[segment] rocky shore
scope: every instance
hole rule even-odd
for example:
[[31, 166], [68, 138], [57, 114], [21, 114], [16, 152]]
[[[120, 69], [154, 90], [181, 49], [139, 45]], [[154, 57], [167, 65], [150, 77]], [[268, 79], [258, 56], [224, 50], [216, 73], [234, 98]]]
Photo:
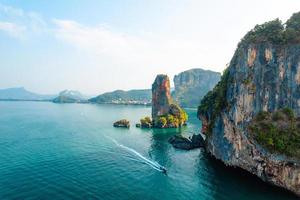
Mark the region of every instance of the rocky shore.
[[171, 137], [168, 141], [174, 148], [176, 148], [185, 150], [189, 150], [197, 148], [200, 148], [205, 146], [205, 142], [203, 138], [200, 134], [196, 135], [194, 134], [190, 137], [185, 137], [181, 135], [176, 135]]

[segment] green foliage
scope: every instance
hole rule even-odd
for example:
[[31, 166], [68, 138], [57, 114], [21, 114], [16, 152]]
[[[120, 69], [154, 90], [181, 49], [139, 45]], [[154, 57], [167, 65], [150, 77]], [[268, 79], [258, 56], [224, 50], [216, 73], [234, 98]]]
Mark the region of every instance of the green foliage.
[[171, 105], [170, 107], [170, 111], [168, 114], [159, 116], [155, 119], [154, 120], [154, 127], [161, 128], [176, 128], [180, 127], [184, 124], [185, 124], [188, 119], [188, 116], [186, 112], [177, 105]]
[[211, 132], [214, 124], [215, 120], [222, 110], [229, 106], [228, 105], [226, 98], [228, 83], [230, 82], [229, 69], [227, 68], [223, 73], [221, 79], [212, 91], [208, 92], [207, 94], [202, 100], [199, 107], [198, 108], [198, 116], [201, 115], [199, 114], [204, 115], [209, 119], [209, 123], [208, 132]]
[[167, 122], [167, 121], [166, 117], [162, 116], [161, 116], [157, 118], [155, 122], [156, 127], [160, 128], [164, 128], [166, 126]]
[[151, 128], [152, 126], [152, 121], [150, 117], [147, 117], [140, 119], [141, 127], [146, 128]]
[[240, 44], [257, 43], [261, 42], [265, 42], [282, 43], [283, 41], [283, 35], [284, 27], [279, 19], [275, 19], [275, 20], [268, 22], [265, 23], [260, 25], [256, 25], [252, 30], [248, 32], [242, 40]]
[[289, 108], [284, 108], [283, 110], [282, 108], [282, 112], [287, 116], [288, 116], [289, 119], [292, 120], [296, 117], [295, 116], [293, 110]]
[[296, 13], [295, 12], [292, 16], [286, 23], [285, 38], [287, 42], [300, 42], [300, 12]]
[[185, 123], [188, 119], [188, 116], [186, 112], [182, 109], [180, 109], [180, 115], [178, 117], [179, 123], [181, 124]]
[[251, 80], [249, 79], [245, 79], [241, 82], [246, 85], [250, 84]]
[[108, 92], [100, 95], [96, 97], [89, 99], [90, 102], [97, 103], [109, 103], [121, 101], [126, 102], [132, 101], [143, 102], [151, 102], [151, 97], [152, 93], [150, 89], [146, 89], [148, 90], [128, 90], [130, 91], [117, 90], [112, 92]]
[[265, 120], [269, 117], [269, 113], [265, 111], [261, 111], [256, 115], [255, 119], [256, 117], [256, 120], [260, 121]]
[[167, 122], [169, 124], [173, 124], [175, 121], [175, 119], [173, 115], [169, 114], [166, 116]]
[[175, 104], [171, 104], [169, 108], [169, 112], [167, 114], [158, 116], [152, 119], [149, 117], [147, 117], [140, 119], [141, 127], [144, 128], [153, 128], [151, 127], [160, 128], [176, 128], [180, 127], [185, 124], [188, 119], [188, 116], [186, 112], [179, 106]]
[[144, 118], [144, 120], [148, 123], [152, 123], [152, 122], [151, 118], [147, 116], [147, 117]]
[[249, 31], [241, 41], [238, 46], [244, 46], [250, 43], [254, 43], [271, 42], [271, 43], [280, 45], [283, 44], [296, 43], [300, 42], [300, 12], [296, 13], [294, 13], [290, 19], [286, 21], [285, 27], [279, 19], [276, 19], [272, 21], [270, 21], [260, 25], [256, 25], [251, 31]]
[[300, 119], [296, 119], [292, 110], [288, 108], [283, 109], [279, 110], [272, 113], [266, 112], [261, 112], [257, 114], [249, 126], [249, 131], [251, 136], [260, 144], [272, 152], [275, 152], [287, 155], [293, 157], [300, 158]]
[[275, 121], [285, 120], [284, 119], [284, 114], [281, 112], [275, 112], [273, 115], [272, 119]]

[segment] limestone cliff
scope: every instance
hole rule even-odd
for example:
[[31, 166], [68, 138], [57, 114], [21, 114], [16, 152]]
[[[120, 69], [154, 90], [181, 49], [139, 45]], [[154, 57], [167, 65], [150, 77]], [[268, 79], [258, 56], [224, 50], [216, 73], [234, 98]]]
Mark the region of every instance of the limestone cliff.
[[172, 101], [171, 95], [170, 92], [170, 81], [168, 76], [166, 75], [157, 75], [157, 76], [153, 84], [152, 85], [152, 117], [153, 119], [159, 116], [167, 114], [169, 111], [169, 106], [171, 105]]
[[217, 83], [220, 79], [221, 73], [208, 70], [204, 70], [199, 68], [196, 69], [192, 69], [179, 73], [180, 74], [174, 76], [174, 83], [175, 89], [172, 95], [174, 99], [180, 106], [185, 107], [196, 107], [199, 105], [200, 101], [207, 92], [213, 89], [213, 88]]
[[206, 145], [208, 152], [228, 165], [242, 168], [256, 175], [265, 181], [292, 191], [300, 196], [300, 164], [299, 160], [279, 153], [270, 152], [250, 136], [248, 127], [253, 119], [259, 112], [264, 111], [273, 112], [284, 107], [288, 107], [292, 109], [299, 118], [300, 114], [300, 34], [300, 14], [297, 13], [283, 26], [279, 20], [275, 20], [256, 27], [245, 36], [240, 43], [231, 61], [229, 66], [222, 76], [221, 80], [214, 89], [204, 97], [198, 110], [198, 115], [201, 120], [203, 125], [202, 130], [207, 136]]
[[174, 104], [170, 92], [170, 81], [167, 75], [157, 75], [156, 79], [152, 85], [152, 120], [148, 117], [141, 119], [141, 127], [146, 128], [152, 128], [150, 127], [159, 128], [177, 128], [182, 126], [186, 124], [188, 117], [187, 113], [178, 105]]

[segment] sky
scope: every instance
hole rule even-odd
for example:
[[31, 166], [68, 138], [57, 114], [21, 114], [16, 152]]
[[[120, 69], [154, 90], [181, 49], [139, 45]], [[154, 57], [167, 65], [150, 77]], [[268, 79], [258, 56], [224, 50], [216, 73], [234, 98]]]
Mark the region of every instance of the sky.
[[222, 72], [230, 61], [238, 43], [243, 36], [256, 25], [278, 18], [284, 22], [294, 13], [300, 11], [300, 0], [294, 0], [197, 0], [54, 0], [0, 0], [0, 88], [23, 87], [31, 91], [46, 94], [55, 94], [65, 89], [78, 90], [85, 94], [94, 95], [118, 89], [124, 90], [150, 88], [157, 74], [167, 74], [172, 80], [174, 75], [188, 69], [199, 68]]

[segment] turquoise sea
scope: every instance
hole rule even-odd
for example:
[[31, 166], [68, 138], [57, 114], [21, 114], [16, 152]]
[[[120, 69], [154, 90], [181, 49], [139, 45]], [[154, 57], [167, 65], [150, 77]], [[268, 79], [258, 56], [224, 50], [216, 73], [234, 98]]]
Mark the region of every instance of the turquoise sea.
[[[167, 141], [169, 137], [175, 134], [188, 134], [199, 131], [201, 124], [197, 118], [195, 110], [187, 110], [190, 117], [188, 127], [181, 130], [172, 129], [168, 130], [142, 130], [134, 127], [135, 123], [142, 117], [151, 115], [150, 107], [134, 106], [101, 105], [79, 104], [56, 104], [48, 102], [0, 102], [0, 199], [94, 199], [115, 200], [130, 199], [153, 200], [157, 199], [164, 200], [200, 200], [204, 199], [225, 200], [296, 199], [293, 195], [278, 188], [271, 186], [248, 174], [235, 169], [227, 168], [221, 163], [213, 159], [200, 149], [186, 151], [174, 149]], [[129, 130], [113, 128], [112, 124], [115, 120], [126, 118], [130, 120], [132, 126]], [[168, 171], [167, 175], [163, 174], [156, 167], [160, 165], [166, 167]]]

